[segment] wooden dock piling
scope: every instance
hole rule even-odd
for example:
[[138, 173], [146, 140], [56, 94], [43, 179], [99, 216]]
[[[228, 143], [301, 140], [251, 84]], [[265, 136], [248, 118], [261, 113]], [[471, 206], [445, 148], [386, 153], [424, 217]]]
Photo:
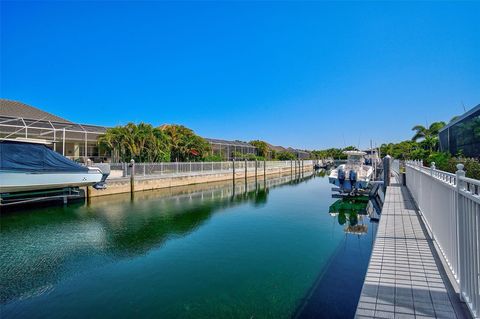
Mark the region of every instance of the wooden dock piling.
[[235, 172], [236, 174], [235, 169], [235, 158], [232, 159], [233, 173], [233, 184], [235, 184]]
[[264, 172], [264, 178], [266, 181], [266, 162], [265, 158], [263, 162], [264, 166], [263, 164]]

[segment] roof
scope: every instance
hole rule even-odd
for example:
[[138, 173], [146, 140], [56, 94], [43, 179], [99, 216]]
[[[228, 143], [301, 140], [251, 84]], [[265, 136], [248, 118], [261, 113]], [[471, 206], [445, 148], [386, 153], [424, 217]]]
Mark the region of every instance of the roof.
[[29, 119], [36, 120], [53, 121], [63, 123], [73, 123], [65, 119], [39, 109], [21, 102], [4, 99], [0, 99], [0, 116], [5, 117], [11, 117]]
[[236, 141], [223, 140], [219, 139], [205, 138], [205, 140], [212, 144], [220, 144], [225, 145], [238, 146], [255, 148], [256, 147], [246, 142], [236, 140]]
[[279, 152], [288, 151], [287, 149], [281, 146], [275, 146], [271, 144], [267, 143], [267, 144], [269, 148], [269, 149]]
[[441, 129], [438, 131], [441, 132], [460, 122], [466, 118], [467, 117], [478, 112], [479, 116], [480, 114], [480, 104], [477, 105], [470, 110], [463, 114], [453, 121], [449, 123]]

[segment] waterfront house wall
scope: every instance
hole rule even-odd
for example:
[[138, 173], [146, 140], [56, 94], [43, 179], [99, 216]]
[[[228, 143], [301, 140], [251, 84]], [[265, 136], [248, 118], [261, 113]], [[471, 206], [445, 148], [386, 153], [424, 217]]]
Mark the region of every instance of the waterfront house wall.
[[451, 154], [455, 156], [460, 155], [468, 157], [480, 158], [480, 104], [475, 107], [444, 127], [439, 133], [440, 150]]

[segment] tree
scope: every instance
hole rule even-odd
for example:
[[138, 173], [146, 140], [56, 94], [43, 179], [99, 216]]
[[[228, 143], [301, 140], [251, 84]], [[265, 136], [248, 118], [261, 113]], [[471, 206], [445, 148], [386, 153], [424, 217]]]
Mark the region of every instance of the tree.
[[415, 135], [412, 137], [412, 141], [422, 140], [422, 146], [431, 151], [438, 149], [438, 134], [441, 128], [443, 128], [446, 124], [442, 121], [439, 122], [434, 122], [427, 128], [421, 125], [417, 125], [412, 128], [413, 131], [415, 131]]
[[157, 129], [152, 127], [152, 125], [143, 123], [138, 124], [130, 123], [126, 125], [107, 129], [106, 133], [100, 137], [98, 142], [101, 147], [118, 154], [121, 161], [129, 161], [131, 158], [138, 162], [170, 161], [170, 153], [168, 140], [167, 136]]
[[286, 151], [281, 151], [276, 154], [276, 159], [281, 160], [292, 160], [296, 159], [295, 153], [294, 155], [293, 153]]
[[194, 161], [201, 160], [209, 154], [211, 150], [210, 144], [204, 139], [193, 132], [193, 130], [181, 125], [163, 125], [158, 129], [168, 136], [169, 140], [171, 156], [172, 160], [177, 161]]
[[270, 149], [268, 145], [269, 144], [264, 141], [258, 140], [252, 140], [254, 141], [250, 141], [249, 143], [257, 148], [258, 154], [256, 154], [262, 157], [267, 158], [270, 151]]

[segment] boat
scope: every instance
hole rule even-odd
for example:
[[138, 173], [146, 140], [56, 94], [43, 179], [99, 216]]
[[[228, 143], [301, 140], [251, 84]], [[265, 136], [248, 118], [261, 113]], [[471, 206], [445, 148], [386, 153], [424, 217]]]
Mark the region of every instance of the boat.
[[381, 159], [380, 159], [378, 150], [373, 148], [363, 151], [366, 153], [364, 157], [365, 159], [365, 164], [370, 166], [374, 166], [375, 164], [378, 168], [381, 164]]
[[104, 174], [100, 168], [83, 166], [63, 156], [47, 147], [52, 142], [36, 139], [0, 139], [0, 195], [24, 192], [43, 191], [58, 189], [75, 188], [87, 186], [93, 186], [96, 188], [104, 188], [104, 183], [109, 173]]
[[365, 164], [365, 157], [366, 153], [361, 151], [346, 151], [343, 153], [347, 155], [347, 160], [346, 164], [340, 164], [337, 168], [332, 170], [329, 176], [329, 182], [337, 186], [336, 190], [342, 194], [356, 195], [368, 187], [373, 174], [373, 167]]

